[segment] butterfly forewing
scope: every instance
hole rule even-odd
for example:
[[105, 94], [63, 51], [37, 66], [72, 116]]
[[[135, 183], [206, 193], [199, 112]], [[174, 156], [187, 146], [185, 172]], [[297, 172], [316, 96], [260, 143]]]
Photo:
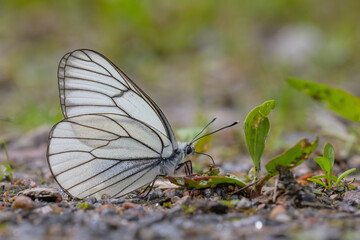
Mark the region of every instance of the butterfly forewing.
[[58, 72], [60, 96], [60, 102], [65, 119], [53, 127], [49, 137], [48, 160], [51, 171], [60, 186], [70, 195], [77, 198], [92, 196], [101, 197], [104, 193], [114, 197], [123, 195], [149, 183], [154, 180], [159, 173], [160, 163], [174, 154], [177, 144], [170, 126], [164, 115], [152, 100], [112, 63], [102, 55], [90, 50], [77, 50], [64, 56], [60, 62]]
[[144, 122], [166, 135], [169, 135], [168, 128], [172, 129], [165, 123], [166, 119], [159, 116], [158, 109], [150, 99], [146, 96], [120, 71], [111, 62], [101, 55], [91, 50], [77, 50], [70, 54], [66, 54], [60, 62], [58, 71], [61, 105], [65, 117], [70, 117], [78, 115], [96, 113], [113, 113], [124, 114]]

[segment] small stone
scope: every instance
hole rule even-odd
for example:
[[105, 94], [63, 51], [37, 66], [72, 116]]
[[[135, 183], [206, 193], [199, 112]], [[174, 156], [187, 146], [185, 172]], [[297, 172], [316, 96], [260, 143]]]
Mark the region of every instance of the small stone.
[[210, 188], [206, 188], [208, 189], [205, 189], [204, 194], [204, 198], [209, 198], [214, 194], [214, 190]]
[[70, 207], [68, 203], [64, 202], [59, 202], [57, 205], [58, 207], [63, 208], [69, 208]]
[[251, 201], [244, 197], [243, 197], [236, 206], [236, 208], [241, 209], [249, 209], [252, 205]]
[[210, 205], [209, 208], [210, 211], [215, 213], [218, 214], [226, 214], [228, 212], [229, 208], [229, 206], [214, 202], [210, 202], [209, 205]]
[[101, 199], [104, 199], [102, 200], [106, 199], [110, 199], [111, 197], [111, 196], [107, 194], [103, 194], [101, 197]]
[[125, 202], [125, 199], [123, 198], [114, 198], [110, 200], [110, 203], [113, 204], [118, 205], [116, 204], [121, 204]]
[[9, 211], [4, 211], [6, 212], [1, 212], [0, 217], [0, 224], [8, 223], [15, 224], [19, 221], [19, 220], [16, 214], [13, 213], [15, 212]]
[[94, 203], [93, 206], [95, 208], [99, 208], [103, 205], [101, 203], [97, 202], [98, 203]]
[[129, 202], [125, 202], [123, 205], [124, 210], [125, 209], [129, 209], [136, 208], [140, 205], [133, 203]]
[[164, 195], [162, 191], [160, 189], [156, 189], [156, 190], [151, 191], [146, 198], [146, 199], [151, 200], [155, 200], [160, 198]]
[[113, 208], [106, 208], [102, 211], [101, 212], [101, 216], [112, 216], [117, 215], [117, 213], [115, 209]]
[[30, 178], [26, 178], [22, 180], [21, 183], [23, 185], [25, 185], [25, 187], [35, 188], [37, 186], [35, 182], [31, 179]]
[[338, 194], [334, 194], [329, 197], [333, 200], [335, 200], [338, 196]]
[[[175, 202], [174, 203], [175, 207], [177, 205], [181, 205], [188, 204], [190, 202], [190, 198], [189, 196], [185, 196], [181, 198], [180, 198]], [[173, 200], [172, 198], [171, 201]]]
[[34, 203], [30, 197], [24, 196], [20, 196], [16, 198], [12, 205], [12, 209], [19, 209], [17, 208], [25, 209], [29, 210], [34, 208]]
[[52, 212], [53, 212], [53, 208], [51, 208], [51, 207], [47, 205], [48, 206], [46, 206], [36, 209], [37, 211], [43, 213], [44, 214], [48, 214]]
[[166, 198], [170, 198], [174, 197], [176, 193], [175, 189], [170, 189], [172, 190], [164, 191], [164, 195]]
[[112, 208], [114, 207], [110, 204], [103, 204], [105, 205], [101, 205], [99, 208], [100, 213], [101, 212], [106, 209], [111, 208]]
[[357, 205], [360, 205], [360, 190], [356, 190], [354, 191], [347, 191], [344, 196], [344, 200], [351, 200], [355, 201]]
[[97, 201], [96, 197], [92, 196], [88, 197], [84, 200], [91, 204], [93, 204], [97, 203]]
[[186, 192], [183, 192], [183, 196], [190, 196], [190, 194], [187, 190]]
[[229, 191], [233, 191], [234, 190], [234, 186], [233, 185], [229, 185], [228, 188]]
[[180, 200], [180, 197], [176, 196], [175, 196], [171, 198], [171, 203], [174, 203]]
[[355, 207], [357, 205], [356, 201], [352, 200], [346, 200], [342, 202], [341, 203], [339, 206], [339, 211], [353, 213], [357, 211], [358, 209], [359, 208]]
[[282, 213], [278, 214], [275, 218], [274, 216], [274, 220], [281, 222], [285, 222], [284, 223], [291, 221], [291, 217], [289, 215], [284, 212], [285, 213]]
[[196, 189], [196, 191], [195, 189], [192, 193], [194, 196], [198, 196], [200, 193], [200, 191]]
[[62, 200], [61, 194], [55, 189], [53, 188], [30, 188], [32, 189], [27, 189], [23, 191], [20, 192], [20, 194], [27, 196], [33, 199], [38, 199], [43, 201], [54, 202], [61, 202]]
[[64, 212], [64, 208], [61, 207], [57, 205], [53, 205], [51, 206], [52, 210], [56, 213], [59, 213]]
[[273, 208], [269, 215], [270, 220], [271, 219], [275, 219], [278, 215], [286, 212], [286, 211], [285, 207], [281, 205], [277, 205], [277, 206]]

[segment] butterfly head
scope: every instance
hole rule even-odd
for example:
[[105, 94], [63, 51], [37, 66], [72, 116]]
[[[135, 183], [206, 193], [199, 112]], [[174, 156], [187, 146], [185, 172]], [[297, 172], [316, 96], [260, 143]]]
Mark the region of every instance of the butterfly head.
[[186, 146], [185, 144], [184, 151], [184, 155], [185, 159], [187, 157], [193, 156], [191, 155], [195, 154], [195, 150], [194, 146], [191, 145], [193, 144], [187, 144]]

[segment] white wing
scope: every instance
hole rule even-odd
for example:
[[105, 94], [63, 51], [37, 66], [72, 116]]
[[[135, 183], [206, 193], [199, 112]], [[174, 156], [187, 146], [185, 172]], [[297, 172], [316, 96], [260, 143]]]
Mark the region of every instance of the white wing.
[[119, 69], [104, 56], [91, 50], [77, 50], [65, 55], [60, 62], [58, 72], [60, 99], [62, 109], [65, 119], [53, 127], [49, 137], [48, 156], [48, 162], [52, 173], [59, 185], [70, 195], [77, 198], [92, 196], [101, 197], [104, 193], [114, 197], [123, 195], [151, 182], [159, 174], [162, 161], [173, 155], [178, 146], [172, 130], [166, 118], [157, 105]]
[[153, 129], [146, 124], [133, 119], [126, 115], [112, 114], [89, 114], [71, 117], [55, 125], [50, 134], [50, 138], [48, 150], [48, 159], [50, 168], [53, 175], [61, 187], [70, 195], [77, 198], [83, 198], [91, 195], [100, 198], [103, 194], [107, 194], [113, 197], [121, 196], [149, 183], [152, 182], [159, 173], [160, 163], [165, 158], [170, 157], [173, 151], [170, 140], [159, 131]]
[[113, 113], [126, 115], [143, 122], [167, 136], [171, 141], [174, 148], [178, 147], [172, 130], [166, 118], [157, 105], [120, 70], [110, 61], [102, 55], [91, 50], [87, 50], [83, 49], [74, 51], [65, 55], [60, 62], [58, 73], [61, 106], [65, 118], [84, 114], [99, 113]]

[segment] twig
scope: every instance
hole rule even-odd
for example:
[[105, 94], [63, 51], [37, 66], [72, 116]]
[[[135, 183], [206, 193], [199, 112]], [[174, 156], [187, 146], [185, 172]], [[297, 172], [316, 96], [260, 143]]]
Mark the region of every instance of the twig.
[[275, 204], [276, 200], [277, 191], [278, 183], [278, 178], [276, 178], [275, 183], [274, 193], [273, 197], [273, 201]]

